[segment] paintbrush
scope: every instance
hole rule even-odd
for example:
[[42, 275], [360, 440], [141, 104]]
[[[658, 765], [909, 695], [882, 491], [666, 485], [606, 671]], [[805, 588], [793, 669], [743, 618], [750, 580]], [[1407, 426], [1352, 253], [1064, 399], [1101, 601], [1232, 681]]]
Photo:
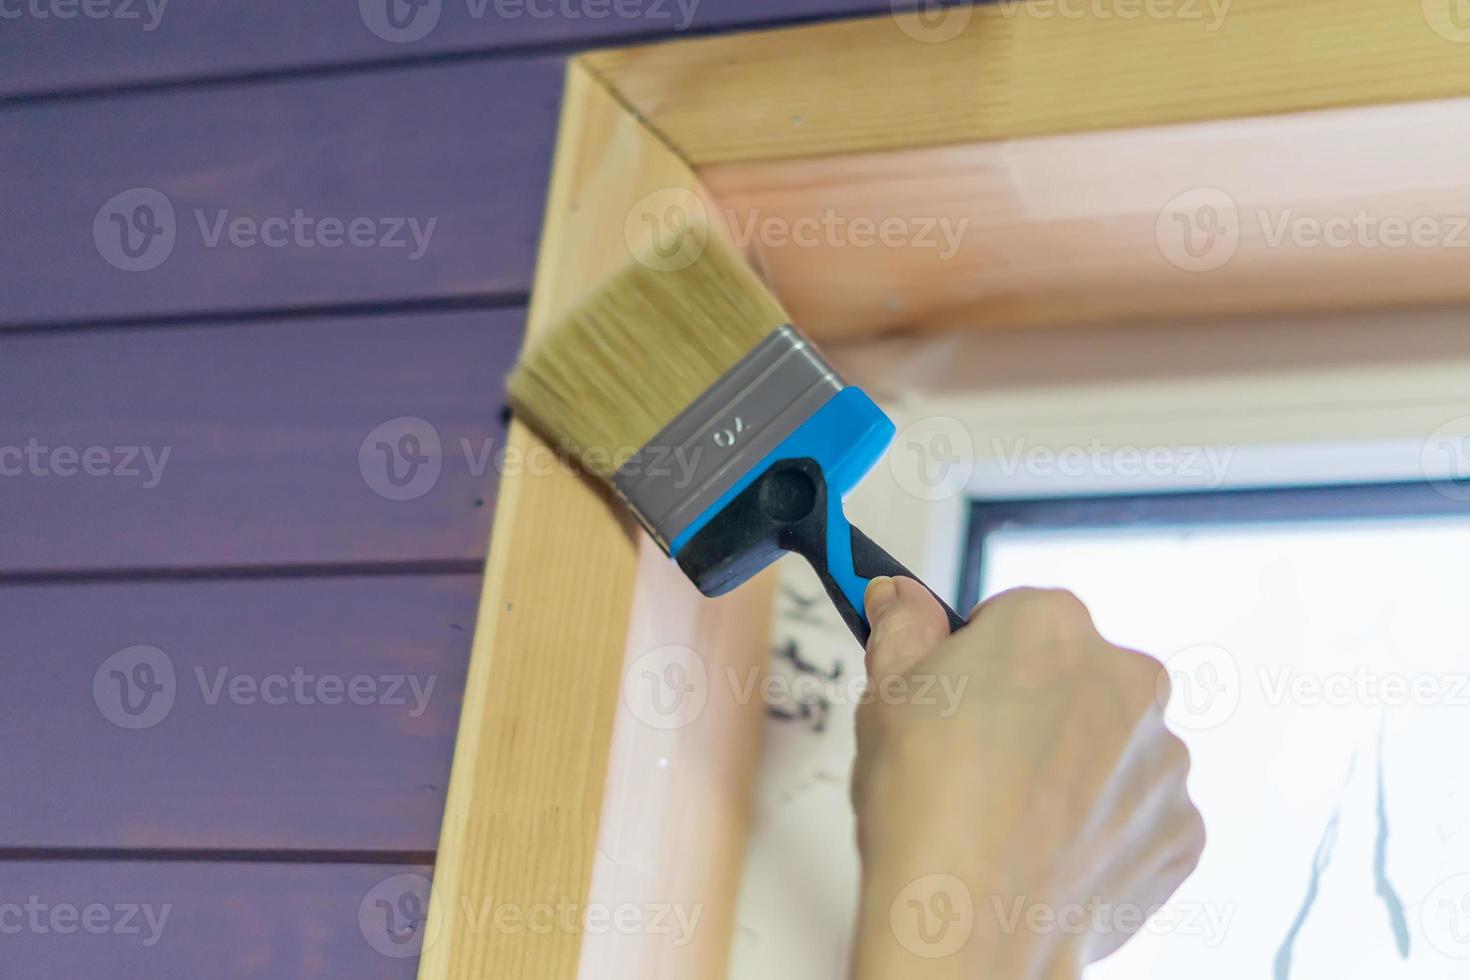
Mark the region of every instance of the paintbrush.
[[[871, 633], [862, 602], [868, 582], [877, 576], [915, 576], [844, 517], [842, 500], [881, 457], [894, 435], [895, 425], [861, 389], [846, 385], [810, 342], [793, 327], [779, 303], [729, 245], [707, 229], [687, 229], [674, 251], [638, 254], [528, 348], [509, 380], [509, 395], [518, 414], [610, 487], [705, 596], [718, 596], [743, 583], [786, 551], [801, 554], [812, 566], [847, 626], [864, 645]], [[966, 621], [941, 601], [953, 630]]]

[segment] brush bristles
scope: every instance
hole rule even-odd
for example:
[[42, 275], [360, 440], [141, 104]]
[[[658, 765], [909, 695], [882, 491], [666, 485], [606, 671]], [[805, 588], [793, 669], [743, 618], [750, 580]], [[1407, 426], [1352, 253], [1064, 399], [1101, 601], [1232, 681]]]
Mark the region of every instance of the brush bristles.
[[[731, 247], [703, 228], [703, 237], [687, 231], [684, 242], [690, 251], [676, 259], [652, 254], [636, 257], [528, 348], [509, 380], [509, 393], [516, 410], [548, 439], [578, 455], [585, 469], [607, 480], [630, 453], [644, 445], [772, 331], [788, 322], [780, 305]], [[692, 255], [706, 237], [704, 250], [686, 267], [662, 272]]]

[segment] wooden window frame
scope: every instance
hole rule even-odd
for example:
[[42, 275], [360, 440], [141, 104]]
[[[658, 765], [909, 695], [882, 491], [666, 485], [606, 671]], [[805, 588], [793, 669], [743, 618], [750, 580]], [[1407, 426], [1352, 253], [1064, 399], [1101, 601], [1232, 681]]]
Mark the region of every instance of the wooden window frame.
[[[1253, 231], [1244, 217], [1267, 206], [1327, 213], [1361, 201], [1390, 210], [1430, 199], [1463, 212], [1470, 184], [1454, 172], [1470, 140], [1470, 46], [1433, 2], [1234, 0], [1217, 29], [1181, 16], [1099, 16], [1100, 4], [1074, 4], [1066, 17], [1051, 0], [1008, 0], [991, 6], [872, 18], [591, 53], [571, 60], [528, 327], [532, 337], [619, 264], [671, 201], [701, 208], [729, 233], [753, 214], [786, 222], [824, 207], [882, 216], [962, 215], [970, 220], [962, 250], [945, 261], [921, 248], [747, 248], [799, 323], [826, 344], [884, 332], [967, 329], [1470, 300], [1459, 254], [1282, 246]], [[618, 694], [627, 667], [649, 651], [676, 645], [696, 649], [708, 670], [760, 668], [767, 651], [770, 577], [717, 601], [703, 600], [599, 487], [561, 467], [528, 465], [503, 474], [446, 807], [420, 978], [714, 977], [724, 975], [758, 753], [761, 705], [711, 703], [695, 723], [670, 732], [637, 723]], [[1158, 238], [1160, 220], [1181, 191], [1229, 186], [1243, 220], [1229, 264], [1203, 275], [1171, 264]], [[691, 942], [562, 924], [565, 914], [623, 902], [697, 905], [702, 918]], [[514, 459], [551, 459], [549, 447], [515, 422], [507, 446]], [[532, 928], [536, 907], [560, 910], [551, 928]]]

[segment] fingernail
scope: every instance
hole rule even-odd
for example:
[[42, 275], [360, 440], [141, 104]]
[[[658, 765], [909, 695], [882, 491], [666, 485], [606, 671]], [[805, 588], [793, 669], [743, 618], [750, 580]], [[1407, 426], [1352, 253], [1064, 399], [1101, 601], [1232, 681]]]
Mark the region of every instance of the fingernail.
[[895, 582], [891, 577], [882, 576], [871, 579], [865, 591], [864, 603], [869, 625], [874, 628], [885, 612], [897, 602], [898, 594]]

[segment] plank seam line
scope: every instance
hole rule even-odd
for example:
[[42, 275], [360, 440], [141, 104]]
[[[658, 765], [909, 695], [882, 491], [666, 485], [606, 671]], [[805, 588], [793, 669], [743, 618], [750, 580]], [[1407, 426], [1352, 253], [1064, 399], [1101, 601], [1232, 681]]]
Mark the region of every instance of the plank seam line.
[[438, 559], [320, 563], [299, 563], [223, 566], [109, 568], [0, 571], [0, 586], [60, 586], [115, 583], [136, 584], [148, 583], [376, 577], [441, 576], [483, 575], [484, 558], [471, 559]]
[[257, 863], [299, 864], [434, 865], [435, 851], [212, 848], [104, 848], [82, 847], [0, 847], [0, 863], [71, 862], [168, 863]]
[[96, 330], [188, 327], [214, 325], [239, 325], [286, 320], [334, 319], [440, 313], [502, 310], [524, 308], [529, 304], [529, 294], [526, 290], [511, 293], [419, 298], [401, 300], [304, 305], [283, 307], [159, 314], [140, 314], [111, 318], [40, 321], [22, 321], [9, 324], [0, 323], [0, 341], [8, 336], [32, 333], [78, 332]]

